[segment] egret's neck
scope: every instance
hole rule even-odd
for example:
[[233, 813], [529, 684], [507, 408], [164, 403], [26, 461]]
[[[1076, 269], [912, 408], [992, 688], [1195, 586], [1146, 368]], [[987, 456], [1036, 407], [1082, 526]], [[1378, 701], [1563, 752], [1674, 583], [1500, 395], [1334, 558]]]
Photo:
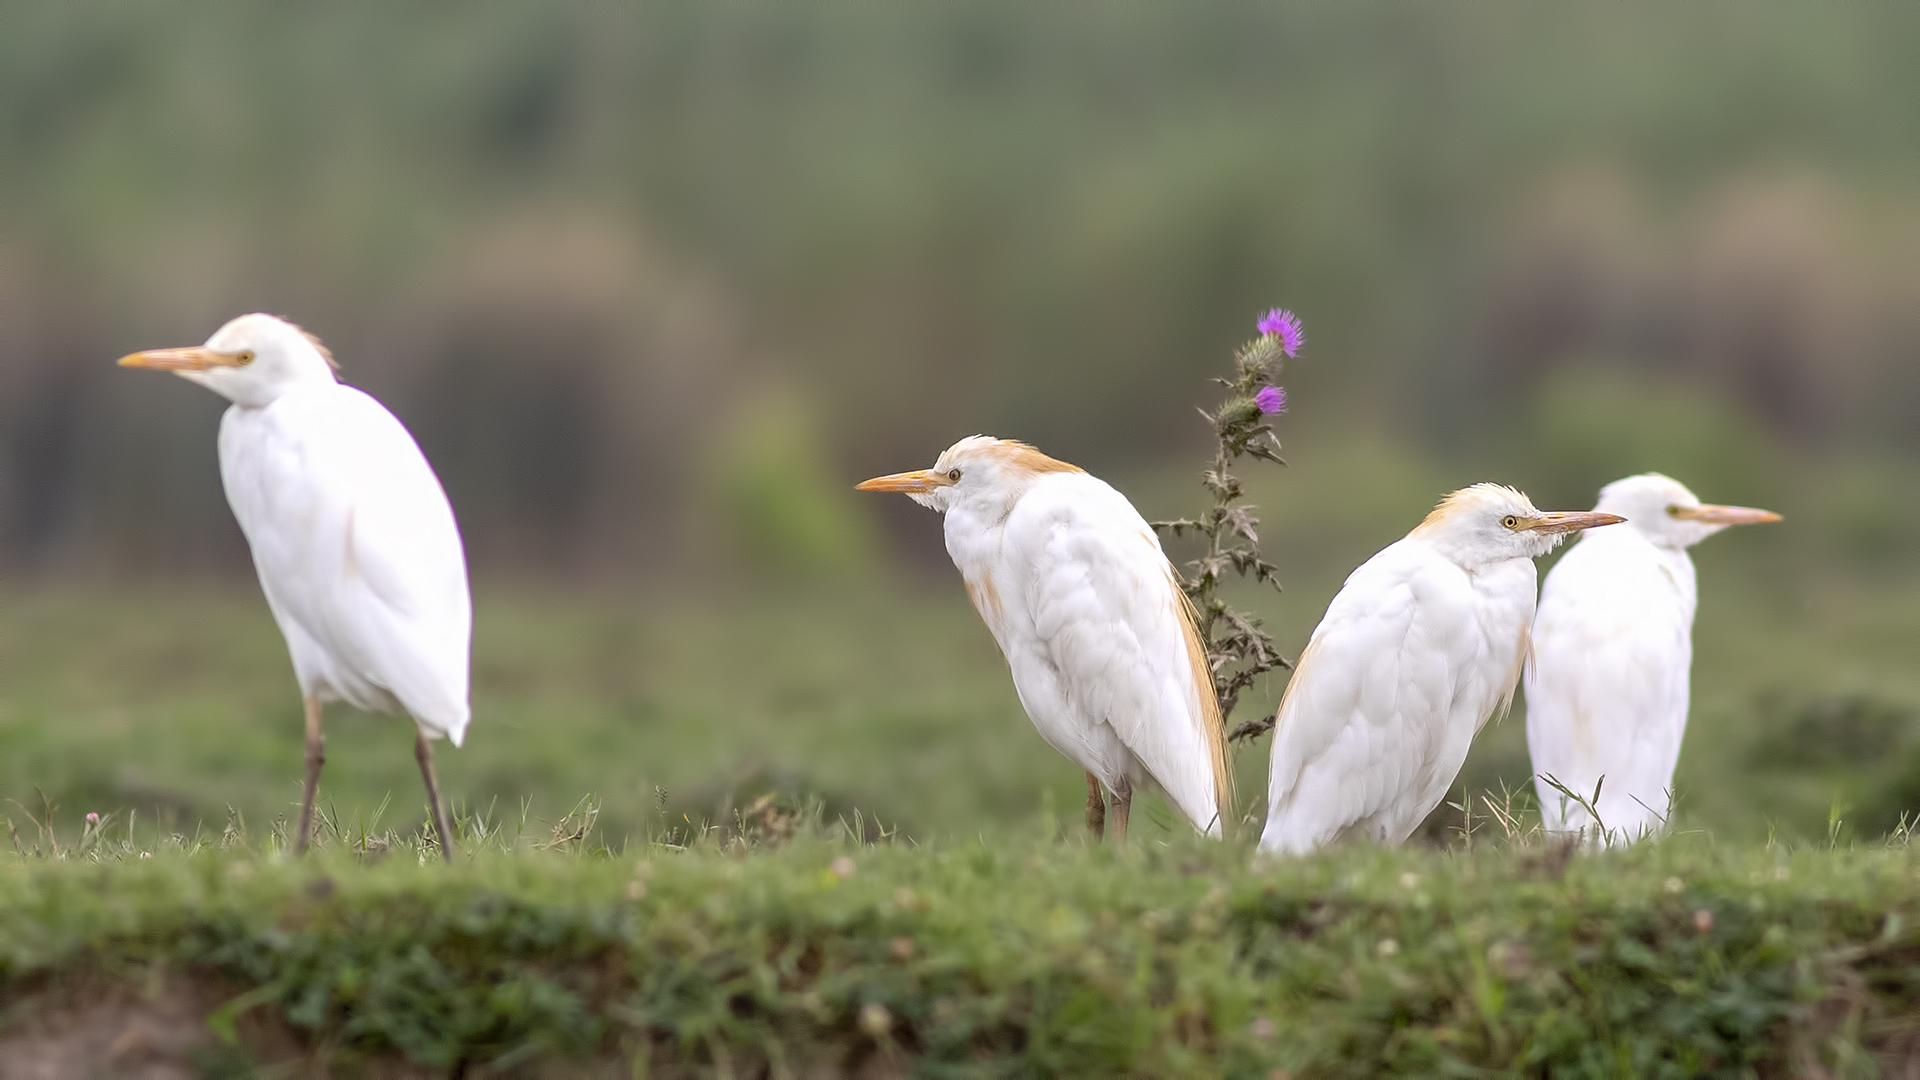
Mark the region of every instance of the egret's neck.
[[957, 498], [946, 508], [943, 525], [947, 548], [957, 567], [970, 578], [998, 561], [1005, 526], [1015, 507], [1030, 485], [1023, 484], [996, 486], [984, 491], [969, 492], [965, 497]]
[[949, 507], [944, 517], [943, 528], [949, 554], [962, 573], [970, 577], [991, 565], [999, 553], [1004, 527], [1012, 505], [1003, 508], [970, 500]]

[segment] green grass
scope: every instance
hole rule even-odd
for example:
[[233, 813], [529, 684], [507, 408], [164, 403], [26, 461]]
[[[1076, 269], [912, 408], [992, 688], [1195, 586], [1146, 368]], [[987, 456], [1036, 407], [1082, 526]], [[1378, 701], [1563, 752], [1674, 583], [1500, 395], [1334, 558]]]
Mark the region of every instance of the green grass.
[[[444, 788], [466, 811], [552, 822], [587, 794], [600, 800], [603, 827], [614, 837], [657, 829], [659, 819], [726, 822], [733, 807], [768, 791], [820, 799], [834, 817], [857, 809], [918, 839], [970, 837], [1024, 827], [1048, 807], [1068, 818], [1083, 796], [1079, 772], [1040, 741], [1021, 711], [1003, 662], [945, 565], [923, 576], [863, 575], [838, 586], [567, 592], [481, 582], [476, 599], [473, 726], [466, 747], [439, 752]], [[1789, 523], [1702, 544], [1693, 713], [1679, 774], [1679, 824], [1729, 841], [1825, 837], [1836, 806], [1847, 834], [1873, 840], [1920, 804], [1920, 577], [1900, 559], [1840, 558], [1831, 533], [1849, 512], [1811, 483], [1755, 499], [1786, 511]], [[294, 810], [302, 757], [299, 705], [282, 642], [250, 581], [179, 586], [45, 586], [0, 592], [0, 800], [16, 823], [51, 799], [59, 827], [71, 831], [85, 812], [129, 809], [184, 833], [225, 826], [230, 808], [257, 828]], [[1247, 598], [1272, 624], [1282, 648], [1296, 653], [1348, 570], [1404, 530], [1430, 493], [1475, 478], [1468, 467], [1440, 470], [1383, 442], [1313, 436], [1314, 456], [1255, 480], [1267, 545], [1282, 566], [1288, 593]], [[381, 825], [417, 814], [422, 800], [403, 721], [330, 709], [323, 798], [338, 817]], [[1527, 784], [1523, 703], [1480, 737], [1455, 797]], [[1190, 509], [1187, 469], [1123, 484], [1151, 517]], [[1242, 749], [1235, 764], [1243, 813], [1258, 818], [1265, 793], [1265, 746]], [[1155, 800], [1140, 819], [1154, 837], [1174, 836], [1173, 818]], [[1278, 703], [1279, 679], [1246, 695], [1242, 718]]]
[[[589, 792], [601, 799], [604, 825], [616, 835], [653, 821], [662, 790], [675, 817], [724, 818], [728, 802], [774, 789], [819, 796], [835, 813], [856, 808], [916, 831], [997, 829], [1032, 816], [1052, 787], [1076, 798], [1071, 769], [1043, 749], [1021, 712], [999, 657], [962, 597], [911, 589], [847, 598], [802, 595], [730, 603], [623, 594], [607, 599], [483, 593], [477, 608], [474, 724], [465, 749], [443, 745], [437, 758], [449, 797], [466, 808], [552, 820]], [[290, 813], [299, 800], [300, 704], [280, 639], [257, 593], [245, 585], [210, 589], [13, 594], [0, 607], [0, 792], [38, 813], [43, 791], [69, 828], [90, 810], [169, 814], [188, 834], [199, 821], [219, 827], [232, 807], [257, 826]], [[369, 819], [384, 800], [409, 814], [423, 802], [405, 722], [330, 708], [323, 797], [340, 817]]]
[[1582, 854], [1510, 842], [1454, 851], [1357, 849], [1259, 866], [1241, 843], [1137, 842], [1120, 851], [1044, 835], [932, 844], [862, 843], [817, 824], [782, 846], [707, 836], [686, 845], [642, 843], [616, 853], [585, 840], [547, 851], [485, 842], [450, 868], [399, 837], [381, 860], [336, 843], [306, 861], [289, 859], [272, 839], [163, 849], [148, 859], [111, 837], [58, 860], [0, 856], [0, 1038], [67, 1002], [213, 991], [217, 1003], [193, 1059], [209, 1074], [303, 1059], [351, 1076], [408, 1063], [442, 1072], [466, 1061], [473, 1075], [903, 1075], [1341, 1076], [1376, 1075], [1754, 1076], [1829, 1068], [1833, 1075], [1872, 1075], [1877, 1053], [1903, 1054], [1920, 1004], [1920, 861], [1906, 849], [1727, 848], [1684, 836], [1618, 853]]
[[[18, 839], [0, 850], [0, 1075], [31, 1034], [92, 1018], [107, 1046], [138, 1016], [198, 1034], [180, 1060], [211, 1076], [293, 1061], [363, 1076], [470, 1067], [468, 1074], [897, 1075], [1367, 1075], [1374, 1074], [1755, 1075], [1895, 1069], [1920, 1037], [1919, 862], [1889, 831], [1920, 803], [1920, 577], [1892, 552], [1842, 486], [1799, 482], [1749, 499], [1786, 511], [1789, 524], [1703, 545], [1694, 710], [1679, 778], [1681, 835], [1633, 851], [1563, 857], [1531, 836], [1523, 797], [1512, 836], [1488, 816], [1487, 793], [1526, 784], [1523, 709], [1482, 733], [1453, 800], [1474, 806], [1477, 832], [1447, 807], [1408, 851], [1357, 849], [1257, 867], [1248, 828], [1224, 845], [1195, 841], [1155, 799], [1143, 804], [1127, 851], [1089, 847], [1080, 835], [1081, 775], [1033, 734], [997, 653], [948, 570], [824, 585], [566, 592], [479, 580], [472, 737], [439, 761], [466, 835], [455, 867], [435, 863], [404, 721], [337, 710], [330, 715], [323, 850], [303, 863], [283, 855], [301, 767], [300, 711], [281, 640], [251, 584], [12, 587], [0, 599], [0, 805]], [[1294, 652], [1352, 565], [1403, 531], [1431, 493], [1471, 480], [1364, 438], [1321, 439], [1311, 460], [1257, 481], [1266, 539], [1288, 578], [1285, 596], [1249, 597]], [[1175, 470], [1123, 484], [1150, 516], [1185, 510], [1191, 475]], [[1242, 750], [1236, 764], [1245, 821], [1260, 818], [1265, 746]], [[1270, 709], [1278, 682], [1244, 703]]]

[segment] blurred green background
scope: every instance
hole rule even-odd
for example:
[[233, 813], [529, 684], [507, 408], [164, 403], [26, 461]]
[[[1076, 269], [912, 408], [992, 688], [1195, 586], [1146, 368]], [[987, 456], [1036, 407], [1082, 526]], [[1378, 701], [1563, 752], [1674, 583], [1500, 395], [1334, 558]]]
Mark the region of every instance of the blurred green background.
[[[1288, 468], [1258, 477], [1266, 538], [1289, 592], [1256, 602], [1295, 652], [1349, 569], [1411, 526], [1444, 490], [1484, 478], [1523, 485], [1543, 507], [1585, 508], [1602, 482], [1652, 467], [1711, 499], [1774, 507], [1788, 522], [1703, 545], [1695, 709], [1680, 777], [1682, 822], [1732, 837], [1882, 832], [1920, 802], [1920, 10], [1900, 5], [856, 5], [287, 6], [14, 5], [0, 10], [0, 795], [17, 822], [43, 791], [67, 816], [124, 806], [191, 825], [282, 814], [299, 793], [298, 697], [220, 490], [212, 443], [221, 402], [196, 386], [112, 367], [125, 351], [201, 340], [234, 313], [271, 309], [307, 326], [412, 427], [447, 484], [469, 543], [477, 602], [475, 729], [441, 767], [457, 801], [551, 819], [592, 791], [616, 829], [715, 815], [765, 789], [811, 794], [929, 837], [1075, 819], [1079, 774], [1035, 737], [944, 556], [936, 517], [902, 500], [854, 496], [853, 480], [923, 464], [976, 430], [1024, 438], [1117, 483], [1152, 517], [1192, 511], [1207, 433], [1192, 412], [1266, 305], [1300, 311], [1311, 343], [1289, 373]], [[326, 793], [346, 816], [419, 801], [404, 723], [343, 713], [332, 720]], [[1526, 780], [1519, 711], [1477, 746], [1463, 792]], [[1265, 746], [1241, 753], [1242, 800], [1258, 812]]]

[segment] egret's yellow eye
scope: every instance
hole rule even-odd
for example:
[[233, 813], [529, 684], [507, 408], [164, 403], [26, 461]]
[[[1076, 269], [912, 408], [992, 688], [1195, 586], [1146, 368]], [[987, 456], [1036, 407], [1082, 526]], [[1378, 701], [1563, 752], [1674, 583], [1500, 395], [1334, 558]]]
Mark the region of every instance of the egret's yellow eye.
[[947, 474], [947, 478], [951, 481], [957, 483], [961, 477], [961, 470], [957, 468], [950, 470]]
[[1676, 504], [1671, 504], [1666, 508], [1666, 512], [1672, 517], [1677, 518], [1681, 517], [1681, 507]]
[[1502, 519], [1502, 525], [1510, 530], [1518, 529], [1520, 522], [1516, 516], [1509, 515]]
[[243, 367], [251, 364], [256, 356], [252, 350], [244, 350], [236, 355], [236, 364]]

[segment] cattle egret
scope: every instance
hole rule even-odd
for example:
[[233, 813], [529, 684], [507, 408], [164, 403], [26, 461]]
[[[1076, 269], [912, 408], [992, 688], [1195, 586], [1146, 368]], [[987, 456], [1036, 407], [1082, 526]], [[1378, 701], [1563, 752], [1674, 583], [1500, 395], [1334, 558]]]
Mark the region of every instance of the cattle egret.
[[1086, 772], [1089, 829], [1103, 836], [1107, 814], [1100, 788], [1110, 793], [1115, 838], [1125, 838], [1132, 793], [1151, 780], [1196, 828], [1218, 837], [1228, 792], [1224, 740], [1213, 683], [1190, 607], [1152, 529], [1124, 496], [1104, 482], [1022, 443], [975, 435], [950, 446], [931, 469], [890, 475], [862, 482], [859, 490], [900, 492], [943, 514], [946, 544], [973, 603], [1008, 661], [1019, 698], [1042, 737]]
[[404, 426], [373, 397], [337, 381], [332, 357], [319, 341], [285, 320], [251, 313], [228, 322], [201, 346], [144, 351], [123, 357], [120, 365], [174, 372], [229, 399], [217, 443], [227, 499], [249, 544], [267, 601], [287, 642], [305, 705], [307, 770], [295, 850], [306, 850], [323, 754], [322, 702], [343, 701], [363, 710], [404, 713], [416, 723], [416, 759], [428, 792], [444, 858], [451, 860], [454, 842], [435, 776], [431, 743], [444, 735], [460, 746], [470, 718], [468, 695], [471, 608], [463, 551], [451, 507], [428, 462]]
[[[1545, 827], [1554, 832], [1590, 831], [1596, 841], [1631, 840], [1663, 826], [1689, 708], [1691, 632], [1697, 601], [1695, 570], [1686, 549], [1727, 526], [1779, 521], [1781, 516], [1765, 510], [1702, 504], [1684, 485], [1656, 473], [1618, 480], [1602, 489], [1597, 510], [1627, 516], [1629, 526], [1588, 537], [1575, 545], [1547, 575], [1533, 631], [1533, 660], [1526, 677], [1528, 738]], [[1594, 806], [1601, 820], [1549, 783], [1549, 777]]]
[[1404, 841], [1445, 795], [1463, 764], [1473, 737], [1495, 711], [1510, 704], [1525, 659], [1537, 588], [1534, 558], [1550, 551], [1570, 532], [1619, 522], [1611, 513], [1542, 513], [1522, 493], [1495, 484], [1480, 484], [1450, 494], [1410, 535], [1380, 551], [1350, 575], [1304, 649], [1279, 708], [1271, 756], [1268, 817], [1260, 847], [1273, 852], [1302, 853], [1351, 836], [1391, 845]]

